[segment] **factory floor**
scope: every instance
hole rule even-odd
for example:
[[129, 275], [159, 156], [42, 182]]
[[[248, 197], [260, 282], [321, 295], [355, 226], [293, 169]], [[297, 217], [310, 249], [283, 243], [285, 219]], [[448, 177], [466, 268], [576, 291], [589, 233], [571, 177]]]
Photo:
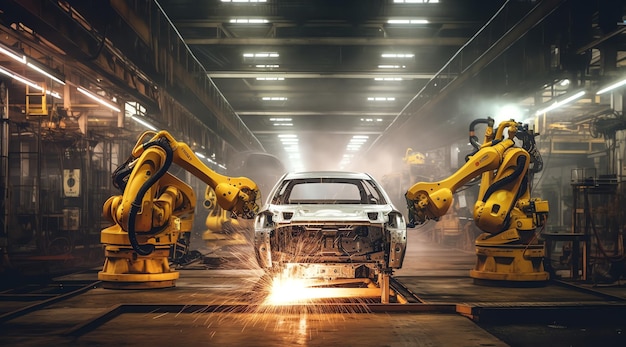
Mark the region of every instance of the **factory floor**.
[[253, 266], [249, 256], [216, 252], [199, 266], [191, 266], [181, 270], [175, 288], [138, 290], [105, 289], [97, 281], [98, 268], [57, 278], [45, 285], [17, 288], [0, 292], [0, 346], [176, 346], [211, 345], [234, 346], [626, 346], [626, 287], [617, 283], [600, 286], [571, 281], [552, 281], [540, 286], [521, 287], [476, 285], [468, 275], [475, 258], [474, 253], [432, 243], [418, 230], [410, 229], [408, 251], [402, 268], [393, 276], [422, 300], [421, 304], [359, 305], [360, 304], [269, 307], [247, 305], [258, 290], [262, 272]]

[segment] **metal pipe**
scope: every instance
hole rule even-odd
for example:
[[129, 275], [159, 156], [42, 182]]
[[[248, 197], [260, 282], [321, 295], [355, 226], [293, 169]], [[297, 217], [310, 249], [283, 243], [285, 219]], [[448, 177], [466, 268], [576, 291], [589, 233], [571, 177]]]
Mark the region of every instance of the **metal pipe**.
[[2, 195], [0, 198], [0, 206], [2, 206], [2, 228], [0, 236], [0, 264], [4, 264], [5, 261], [8, 262], [8, 255], [7, 251], [8, 241], [8, 222], [10, 213], [9, 192], [8, 186], [9, 184], [9, 167], [8, 163], [9, 143], [9, 124], [8, 107], [9, 101], [8, 94], [8, 90], [3, 82], [0, 82], [0, 119], [1, 123], [0, 128], [0, 170], [2, 177]]

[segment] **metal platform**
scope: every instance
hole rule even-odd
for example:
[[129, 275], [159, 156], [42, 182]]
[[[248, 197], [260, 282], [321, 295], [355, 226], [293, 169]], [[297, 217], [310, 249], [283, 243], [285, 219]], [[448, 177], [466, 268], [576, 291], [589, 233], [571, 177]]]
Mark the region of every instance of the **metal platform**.
[[540, 287], [500, 287], [475, 285], [468, 274], [474, 263], [474, 254], [429, 243], [415, 230], [410, 230], [408, 252], [404, 267], [393, 276], [411, 294], [418, 298], [407, 303], [340, 302], [271, 306], [260, 305], [258, 282], [262, 275], [260, 270], [243, 266], [238, 268], [231, 263], [226, 270], [198, 267], [183, 270], [175, 288], [144, 290], [115, 290], [102, 288], [97, 281], [97, 270], [57, 278], [54, 283], [38, 287], [18, 288], [0, 293], [0, 345], [46, 346], [61, 345], [85, 346], [89, 345], [162, 346], [201, 344], [233, 346], [286, 346], [293, 345], [316, 346], [515, 346], [626, 345], [626, 288], [616, 285], [602, 288], [570, 283], [552, 282]]

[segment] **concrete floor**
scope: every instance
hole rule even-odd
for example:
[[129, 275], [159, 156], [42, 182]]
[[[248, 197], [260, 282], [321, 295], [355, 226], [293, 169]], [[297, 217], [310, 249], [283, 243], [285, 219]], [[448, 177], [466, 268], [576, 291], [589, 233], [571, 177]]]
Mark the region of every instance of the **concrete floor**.
[[[247, 263], [237, 262], [227, 256], [214, 259], [219, 269], [203, 266], [183, 270], [175, 288], [151, 290], [114, 290], [88, 285], [97, 280], [97, 270], [57, 278], [55, 282], [65, 284], [48, 297], [44, 289], [28, 293], [5, 292], [0, 303], [0, 346], [50, 346], [54, 345], [91, 346], [175, 346], [195, 344], [233, 346], [565, 346], [626, 346], [626, 307], [619, 298], [626, 298], [626, 287], [616, 285], [599, 288], [576, 288], [557, 283], [535, 288], [492, 287], [475, 285], [467, 273], [475, 261], [472, 253], [429, 243], [419, 230], [410, 230], [408, 252], [403, 268], [395, 273], [395, 277], [434, 309], [422, 310], [393, 308], [388, 310], [368, 310], [365, 306], [353, 305], [307, 308], [287, 306], [271, 309], [256, 307], [241, 311], [241, 304], [249, 303], [262, 272]], [[62, 294], [87, 285], [81, 293], [40, 307], [33, 306], [46, 300], [54, 301]], [[603, 291], [613, 297], [604, 297], [595, 291]]]

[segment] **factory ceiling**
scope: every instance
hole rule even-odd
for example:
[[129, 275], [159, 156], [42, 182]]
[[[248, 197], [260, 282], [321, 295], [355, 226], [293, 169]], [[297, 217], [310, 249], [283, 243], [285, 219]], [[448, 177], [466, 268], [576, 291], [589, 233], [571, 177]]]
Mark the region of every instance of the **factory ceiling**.
[[[279, 135], [296, 134], [299, 140], [299, 150], [305, 162], [337, 167], [344, 155], [356, 154], [348, 148], [349, 144], [361, 144], [361, 152], [379, 138], [394, 122], [403, 109], [429, 82], [437, 79], [440, 69], [489, 19], [502, 5], [502, 1], [399, 3], [388, 1], [324, 1], [212, 2], [165, 0], [161, 5], [184, 39], [232, 106], [269, 152], [283, 151]], [[408, 142], [419, 142], [420, 131], [416, 128]], [[441, 74], [446, 79], [451, 78], [449, 69]], [[246, 19], [261, 23], [245, 23]]]
[[[361, 0], [331, 1], [213, 1], [161, 0], [160, 4], [185, 41], [231, 105], [269, 152], [279, 153], [283, 150], [279, 135], [296, 134], [299, 139], [299, 149], [305, 161], [317, 163], [321, 161], [335, 167], [349, 151], [352, 137], [367, 139], [351, 160], [367, 160], [368, 155], [380, 155], [380, 149], [389, 155], [401, 157], [404, 148], [411, 147], [426, 150], [465, 136], [467, 126], [472, 119], [495, 115], [505, 104], [512, 103], [520, 107], [521, 117], [527, 118], [547, 103], [584, 85], [589, 76], [599, 77], [600, 60], [591, 61], [591, 51], [610, 33], [618, 40], [616, 22], [606, 28], [599, 26], [610, 20], [607, 11], [622, 6], [617, 1], [601, 6], [593, 2], [571, 1], [471, 1], [459, 0], [423, 1]], [[576, 112], [595, 112], [607, 105]], [[573, 81], [567, 87], [559, 84], [566, 79]]]
[[[350, 162], [369, 161], [375, 156], [386, 155], [400, 158], [408, 146], [424, 152], [463, 139], [471, 120], [485, 116], [530, 119], [540, 110], [581, 90], [589, 91], [572, 105], [551, 112], [550, 121], [579, 119], [611, 109], [610, 102], [595, 96], [594, 90], [620, 77], [624, 49], [623, 26], [624, 1], [546, 0], [438, 0], [315, 0], [223, 1], [157, 0], [149, 8], [161, 10], [236, 113], [266, 151], [288, 161], [290, 168], [321, 169], [350, 168]], [[497, 113], [513, 104], [519, 109], [502, 116]], [[84, 8], [84, 2], [62, 1], [55, 5], [62, 7], [67, 3]], [[141, 7], [142, 1], [128, 4], [129, 8]], [[26, 1], [18, 5], [26, 7], [37, 1]], [[106, 27], [104, 23], [93, 23], [95, 28]], [[119, 9], [120, 1], [111, 1]]]

